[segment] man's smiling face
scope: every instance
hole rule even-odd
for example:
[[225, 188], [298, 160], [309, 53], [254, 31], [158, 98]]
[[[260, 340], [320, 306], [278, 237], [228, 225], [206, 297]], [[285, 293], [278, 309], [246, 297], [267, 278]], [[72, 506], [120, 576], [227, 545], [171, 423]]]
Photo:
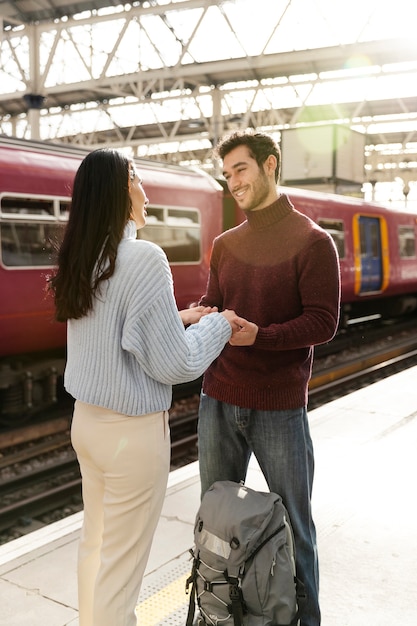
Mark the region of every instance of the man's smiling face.
[[240, 145], [233, 149], [224, 157], [223, 164], [223, 174], [226, 180], [229, 189], [237, 203], [242, 210], [259, 210], [271, 204], [277, 197], [276, 188], [273, 173], [271, 177], [268, 165], [268, 159], [260, 169], [255, 159], [251, 155], [248, 147], [244, 145]]

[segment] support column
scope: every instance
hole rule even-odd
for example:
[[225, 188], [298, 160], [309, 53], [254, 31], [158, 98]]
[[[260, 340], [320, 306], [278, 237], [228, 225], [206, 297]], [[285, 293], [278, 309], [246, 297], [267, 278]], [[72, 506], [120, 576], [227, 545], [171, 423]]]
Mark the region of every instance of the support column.
[[28, 109], [28, 123], [30, 130], [30, 138], [36, 140], [40, 140], [40, 110], [43, 106], [45, 99], [45, 97], [39, 94], [25, 94], [23, 97], [24, 100]]
[[[222, 136], [224, 131], [223, 118], [221, 112], [222, 94], [220, 90], [216, 87], [212, 93], [213, 112], [212, 123], [212, 136], [211, 138], [212, 146], [215, 147]], [[216, 158], [213, 161], [213, 176], [216, 177], [220, 176], [219, 164]]]

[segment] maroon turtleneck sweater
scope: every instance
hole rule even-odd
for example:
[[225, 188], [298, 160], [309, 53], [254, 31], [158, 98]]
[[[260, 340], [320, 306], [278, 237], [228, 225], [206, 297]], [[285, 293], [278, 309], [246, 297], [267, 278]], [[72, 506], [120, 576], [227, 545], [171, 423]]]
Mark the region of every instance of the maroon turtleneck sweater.
[[301, 407], [307, 404], [308, 384], [311, 374], [314, 345], [327, 342], [334, 336], [338, 324], [340, 297], [340, 277], [337, 253], [331, 237], [313, 221], [296, 210], [286, 195], [282, 195], [270, 206], [262, 210], [245, 212], [247, 219], [243, 224], [220, 235], [214, 242], [206, 294], [200, 299], [200, 304], [233, 310], [239, 315], [257, 324], [259, 329], [255, 343], [247, 347], [226, 346], [221, 354], [211, 365], [204, 376], [203, 391], [213, 398], [242, 407], [264, 410], [282, 410]]

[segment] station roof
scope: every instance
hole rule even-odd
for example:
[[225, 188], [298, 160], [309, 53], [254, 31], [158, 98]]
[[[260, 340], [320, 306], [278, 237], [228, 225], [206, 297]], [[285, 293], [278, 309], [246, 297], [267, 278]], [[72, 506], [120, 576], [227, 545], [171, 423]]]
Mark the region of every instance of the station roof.
[[[111, 6], [116, 6], [120, 4], [120, 0], [80, 0], [76, 2], [69, 2], [66, 0], [0, 0], [0, 16], [2, 16], [5, 25], [16, 25], [22, 23], [28, 24], [48, 21], [52, 21], [63, 18], [65, 16], [71, 16], [86, 11], [92, 11]], [[141, 5], [141, 2], [136, 3]]]
[[[122, 3], [118, 0], [90, 0], [71, 2], [64, 0], [0, 0], [0, 19], [2, 23], [3, 39], [19, 36], [19, 25], [29, 28], [35, 25], [45, 30], [59, 24], [59, 33], [66, 31], [66, 41], [71, 40], [79, 58], [85, 53], [66, 25], [103, 23], [112, 9], [126, 18], [126, 30], [134, 21], [142, 38], [147, 37], [162, 63], [146, 67], [138, 61], [137, 67], [128, 70], [67, 80], [63, 74], [59, 81], [42, 86], [41, 94], [31, 88], [33, 82], [23, 68], [19, 87], [1, 91], [2, 80], [0, 75], [0, 128], [2, 119], [20, 120], [32, 108], [43, 108], [53, 117], [60, 108], [68, 118], [76, 108], [78, 117], [96, 107], [112, 122], [109, 127], [69, 132], [56, 138], [95, 146], [105, 142], [120, 145], [156, 144], [197, 139], [203, 130], [212, 140], [212, 129], [199, 100], [205, 89], [218, 89], [223, 99], [222, 126], [226, 130], [239, 124], [285, 128], [298, 124], [315, 124], [341, 120], [350, 125], [361, 123], [366, 128], [367, 142], [372, 145], [417, 143], [417, 90], [410, 88], [403, 93], [393, 90], [382, 94], [377, 85], [377, 74], [369, 75], [367, 89], [343, 98], [309, 99], [306, 89], [312, 92], [330, 81], [329, 76], [346, 68], [349, 59], [367, 59], [372, 66], [380, 69], [380, 77], [400, 74], [414, 85], [417, 74], [417, 48], [403, 9], [414, 4], [409, 0], [398, 0], [395, 15], [391, 3], [353, 0], [348, 7], [342, 0], [275, 0], [257, 0], [257, 12], [253, 10], [254, 3], [247, 0], [140, 0]], [[298, 95], [293, 104], [289, 101], [257, 108], [247, 101], [247, 110], [237, 114], [227, 98], [243, 90], [244, 83], [266, 102], [271, 89], [268, 82], [282, 79], [282, 91], [291, 89]], [[199, 58], [197, 43], [200, 21], [196, 20], [195, 30], [186, 33], [180, 20], [171, 19], [174, 12], [199, 14], [201, 20], [210, 14], [216, 24], [212, 40], [202, 37], [198, 44], [206, 51]], [[191, 117], [183, 109], [175, 120], [158, 118], [163, 99], [173, 103], [175, 91], [193, 101], [195, 112]], [[114, 102], [121, 100], [140, 102], [141, 112], [148, 103], [154, 113], [154, 120], [147, 119], [142, 123], [142, 113], [137, 115], [137, 123], [131, 123], [126, 116], [117, 117]], [[150, 19], [159, 19], [162, 44], [171, 37], [173, 49], [180, 49], [177, 59], [166, 61], [159, 42], [152, 41], [151, 29], [146, 27]], [[309, 25], [299, 10], [303, 1], [310, 11], [317, 14], [328, 31], [324, 38], [313, 41], [315, 24]], [[337, 26], [342, 34], [348, 14], [357, 21], [356, 36], [333, 38], [328, 34]], [[363, 35], [373, 18], [381, 29], [384, 18], [387, 22], [384, 36], [370, 37]], [[282, 36], [294, 39], [294, 45], [283, 46], [277, 51], [268, 46], [273, 38], [277, 41]], [[235, 52], [228, 57], [218, 50], [225, 35], [233, 42]], [[239, 29], [236, 20], [245, 7], [254, 21]], [[248, 40], [263, 38], [261, 52], [251, 53]], [[398, 120], [397, 126], [386, 131], [377, 126], [377, 121]], [[404, 33], [398, 29], [392, 37], [389, 20], [402, 20]], [[117, 56], [116, 47], [108, 54], [107, 69]], [[306, 46], [295, 40], [305, 27]], [[204, 150], [190, 153], [190, 158], [204, 158]], [[262, 8], [269, 3], [274, 8], [262, 16]], [[59, 61], [64, 69], [73, 62], [64, 58]], [[51, 54], [46, 66], [53, 66], [54, 60]], [[9, 75], [17, 74], [12, 63]], [[417, 150], [408, 158], [417, 160]], [[262, 31], [256, 27], [264, 24]]]

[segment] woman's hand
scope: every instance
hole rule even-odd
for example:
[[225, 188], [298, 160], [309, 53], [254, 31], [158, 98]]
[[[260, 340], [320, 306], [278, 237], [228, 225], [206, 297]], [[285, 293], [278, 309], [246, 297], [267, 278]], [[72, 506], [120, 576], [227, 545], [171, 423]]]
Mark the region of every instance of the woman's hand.
[[196, 323], [198, 323], [201, 318], [206, 315], [218, 311], [217, 307], [194, 306], [188, 309], [180, 310], [179, 313], [182, 320], [184, 326]]

